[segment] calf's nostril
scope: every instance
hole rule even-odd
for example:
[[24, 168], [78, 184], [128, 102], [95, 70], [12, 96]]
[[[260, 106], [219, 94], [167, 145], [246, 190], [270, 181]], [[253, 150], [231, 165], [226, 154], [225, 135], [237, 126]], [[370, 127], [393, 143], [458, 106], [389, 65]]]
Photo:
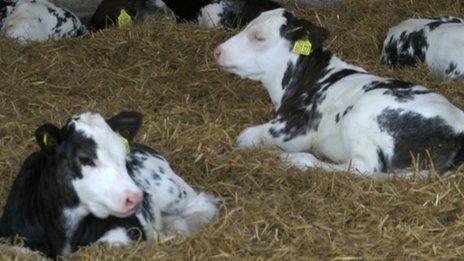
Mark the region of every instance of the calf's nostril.
[[125, 206], [124, 206], [127, 211], [128, 211], [132, 210], [142, 202], [143, 198], [143, 197], [142, 193], [133, 193], [126, 198], [125, 202]]

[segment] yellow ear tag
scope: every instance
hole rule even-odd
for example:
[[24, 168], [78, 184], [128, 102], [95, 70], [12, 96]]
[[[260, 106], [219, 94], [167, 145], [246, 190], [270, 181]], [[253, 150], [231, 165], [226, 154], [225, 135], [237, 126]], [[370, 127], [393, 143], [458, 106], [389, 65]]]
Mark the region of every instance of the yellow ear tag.
[[46, 145], [47, 147], [48, 143], [48, 134], [45, 133], [43, 137], [43, 141], [44, 145]]
[[132, 24], [132, 17], [127, 13], [125, 9], [121, 9], [120, 13], [117, 19], [117, 26], [120, 27], [130, 25]]
[[312, 50], [312, 45], [309, 39], [303, 39], [296, 41], [293, 47], [293, 49], [292, 51], [297, 54], [304, 55], [306, 56], [310, 54]]
[[128, 140], [121, 136], [121, 139], [123, 143], [126, 153], [129, 154], [130, 152], [130, 145]]

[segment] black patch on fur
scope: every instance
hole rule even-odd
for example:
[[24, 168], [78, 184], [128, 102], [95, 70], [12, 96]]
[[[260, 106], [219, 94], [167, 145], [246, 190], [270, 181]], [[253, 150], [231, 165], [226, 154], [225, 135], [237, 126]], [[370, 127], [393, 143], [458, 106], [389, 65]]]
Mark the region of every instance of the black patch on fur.
[[445, 72], [447, 74], [451, 74], [456, 70], [457, 66], [457, 64], [453, 62], [451, 62]]
[[64, 207], [76, 207], [80, 201], [68, 180], [63, 178], [57, 179], [57, 175], [67, 173], [58, 173], [58, 169], [55, 163], [48, 159], [44, 152], [35, 152], [24, 161], [19, 174], [15, 180], [2, 216], [0, 220], [0, 237], [12, 238], [18, 236], [24, 238], [26, 247], [43, 252], [50, 257], [54, 257], [60, 254], [64, 248], [67, 241], [65, 228], [61, 216]]
[[388, 172], [388, 166], [389, 166], [387, 158], [385, 154], [381, 148], [378, 148], [377, 151], [377, 153], [379, 161], [380, 169], [376, 170], [377, 171], [384, 172], [384, 173]]
[[397, 80], [389, 80], [385, 81], [374, 81], [367, 85], [362, 88], [366, 93], [374, 90], [381, 89], [385, 89], [383, 95], [389, 95], [394, 96], [396, 101], [401, 102], [405, 102], [413, 100], [416, 95], [422, 95], [432, 93], [431, 91], [427, 90], [420, 90], [413, 88], [417, 85], [410, 83]]
[[[126, 161], [126, 167], [128, 170], [130, 176], [133, 177], [135, 174], [133, 170], [140, 169], [144, 167], [144, 161], [140, 158], [135, 153], [131, 153], [131, 154]], [[133, 151], [133, 145], [131, 145], [131, 151]]]
[[448, 67], [445, 71], [445, 74], [454, 79], [457, 78], [462, 77], [462, 72], [460, 70], [456, 70], [457, 68], [457, 64], [451, 61]]
[[[384, 48], [386, 56], [382, 58], [382, 63], [389, 66], [415, 66], [419, 60], [419, 62], [425, 62], [425, 53], [429, 45], [426, 38], [424, 29], [418, 31], [407, 33], [406, 31], [402, 32], [397, 40], [393, 35], [390, 39], [388, 43]], [[401, 44], [398, 48], [398, 41]], [[412, 48], [412, 53], [408, 50]]]
[[321, 86], [316, 84], [317, 80], [323, 77], [327, 72], [326, 68], [332, 55], [330, 52], [320, 49], [315, 51], [309, 56], [301, 56], [298, 60], [284, 94], [280, 108], [278, 110], [277, 122], [285, 122], [285, 127], [278, 130], [271, 128], [269, 131], [272, 136], [277, 138], [282, 135], [286, 136], [285, 141], [290, 140], [297, 136], [306, 134], [307, 130], [313, 130], [317, 129], [322, 114], [317, 110], [319, 104], [323, 101], [324, 93], [321, 92]]
[[[47, 8], [50, 15], [54, 16], [57, 20], [56, 24], [52, 30], [54, 30], [50, 33], [53, 35], [59, 35], [65, 37], [78, 36], [84, 33], [85, 29], [83, 25], [81, 24], [79, 19], [72, 13], [70, 11], [63, 8], [58, 7], [54, 6], [53, 8], [49, 7]], [[69, 30], [64, 33], [62, 31], [63, 24], [68, 23], [70, 22], [73, 26], [72, 30]], [[59, 10], [63, 12], [60, 14]]]
[[152, 198], [151, 195], [145, 192], [143, 193], [142, 210], [142, 214], [145, 220], [146, 220], [149, 222], [153, 222], [155, 218], [151, 203], [152, 202]]
[[74, 234], [71, 243], [72, 251], [76, 251], [80, 247], [87, 246], [95, 242], [103, 236], [107, 232], [113, 229], [118, 228], [124, 228], [127, 232], [127, 234], [131, 240], [136, 241], [140, 239], [145, 241], [146, 237], [143, 232], [143, 228], [135, 215], [130, 216], [125, 218], [119, 218], [111, 216], [105, 219], [98, 218], [93, 215], [89, 215], [82, 220], [78, 228]]
[[62, 218], [63, 209], [75, 207], [80, 203], [71, 181], [82, 178], [80, 157], [84, 155], [94, 160], [96, 156], [96, 143], [74, 129], [74, 124], [70, 123], [61, 130], [59, 143], [53, 153], [49, 153], [42, 150], [31, 155], [24, 161], [19, 174], [16, 178], [6, 204], [0, 223], [0, 237], [10, 237], [19, 236], [25, 239], [25, 246], [42, 252], [51, 258], [59, 255], [69, 241], [66, 236], [67, 230]]
[[455, 17], [447, 16], [441, 16], [443, 17], [431, 18], [437, 21], [435, 21], [427, 24], [427, 25], [430, 29], [430, 31], [432, 31], [444, 24], [455, 23], [463, 23], [463, 20], [460, 19]]
[[353, 108], [353, 105], [351, 105], [347, 107], [343, 113], [343, 117], [347, 115]]
[[340, 119], [340, 115], [341, 114], [337, 113], [335, 118], [335, 122], [338, 123], [339, 123]]
[[380, 130], [389, 134], [394, 140], [394, 153], [390, 161], [384, 160], [387, 164], [387, 169], [392, 170], [399, 169], [403, 169], [411, 166], [412, 160], [412, 156], [417, 157], [419, 154], [421, 160], [428, 159], [427, 152], [428, 150], [436, 168], [440, 171], [448, 170], [454, 164], [456, 156], [463, 148], [461, 135], [454, 132], [452, 127], [447, 124], [441, 117], [424, 118], [421, 114], [411, 111], [405, 111], [401, 109], [397, 109], [385, 108], [377, 118]]
[[288, 62], [286, 71], [285, 72], [282, 81], [282, 89], [286, 89], [292, 78], [294, 71], [295, 71], [294, 64], [290, 62]]
[[153, 180], [160, 180], [161, 178], [159, 174], [154, 171], [153, 172], [152, 176]]
[[330, 75], [329, 77], [320, 83], [320, 84], [324, 86], [324, 90], [327, 90], [328, 88], [329, 87], [342, 79], [347, 77], [353, 74], [364, 74], [364, 72], [359, 71], [352, 69], [343, 69], [341, 70], [331, 74]]
[[[282, 129], [269, 128], [269, 133], [276, 138], [285, 135], [284, 141], [288, 141], [298, 136], [306, 134], [309, 131], [317, 131], [322, 115], [318, 108], [321, 103], [325, 100], [326, 91], [335, 83], [351, 75], [364, 72], [348, 69], [344, 69], [335, 72], [327, 69], [332, 55], [329, 51], [320, 48], [315, 50], [308, 56], [300, 56], [295, 67], [288, 65], [286, 73], [288, 81], [282, 101], [281, 105], [278, 111], [278, 116], [274, 123], [279, 122], [286, 124]], [[319, 80], [326, 77], [324, 81]]]

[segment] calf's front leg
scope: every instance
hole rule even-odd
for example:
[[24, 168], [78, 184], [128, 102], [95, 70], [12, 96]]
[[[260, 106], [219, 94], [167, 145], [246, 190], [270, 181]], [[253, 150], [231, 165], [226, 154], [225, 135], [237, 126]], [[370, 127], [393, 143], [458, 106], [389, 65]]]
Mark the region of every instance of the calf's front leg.
[[286, 123], [276, 119], [264, 124], [250, 127], [241, 132], [241, 133], [237, 139], [237, 146], [242, 149], [265, 147], [277, 147], [287, 152], [300, 152], [308, 150], [310, 147], [310, 135], [305, 133], [303, 134], [295, 135], [292, 133], [286, 133], [285, 129], [286, 127]]

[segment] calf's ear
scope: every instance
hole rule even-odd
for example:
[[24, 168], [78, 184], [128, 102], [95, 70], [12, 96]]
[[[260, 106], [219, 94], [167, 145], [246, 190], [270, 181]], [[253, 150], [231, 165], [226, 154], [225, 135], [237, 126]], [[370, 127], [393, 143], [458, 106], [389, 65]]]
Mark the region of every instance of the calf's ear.
[[129, 140], [133, 139], [136, 134], [139, 130], [142, 124], [143, 116], [141, 113], [130, 111], [123, 111], [111, 118], [106, 121], [113, 130], [118, 133], [125, 138]]
[[327, 40], [330, 35], [330, 32], [326, 29], [322, 27], [312, 25], [309, 30], [310, 40], [318, 47], [322, 47], [324, 42]]
[[283, 15], [287, 18], [287, 23], [282, 26], [281, 31], [281, 35], [287, 39], [293, 44], [298, 40], [309, 39], [314, 49], [320, 48], [330, 35], [329, 31], [322, 27], [317, 26], [306, 20], [302, 19], [298, 19], [291, 13], [288, 12]]
[[35, 131], [35, 137], [38, 144], [41, 150], [44, 151], [49, 154], [55, 152], [56, 149], [61, 142], [61, 132], [59, 128], [51, 124], [45, 124], [41, 126]]

